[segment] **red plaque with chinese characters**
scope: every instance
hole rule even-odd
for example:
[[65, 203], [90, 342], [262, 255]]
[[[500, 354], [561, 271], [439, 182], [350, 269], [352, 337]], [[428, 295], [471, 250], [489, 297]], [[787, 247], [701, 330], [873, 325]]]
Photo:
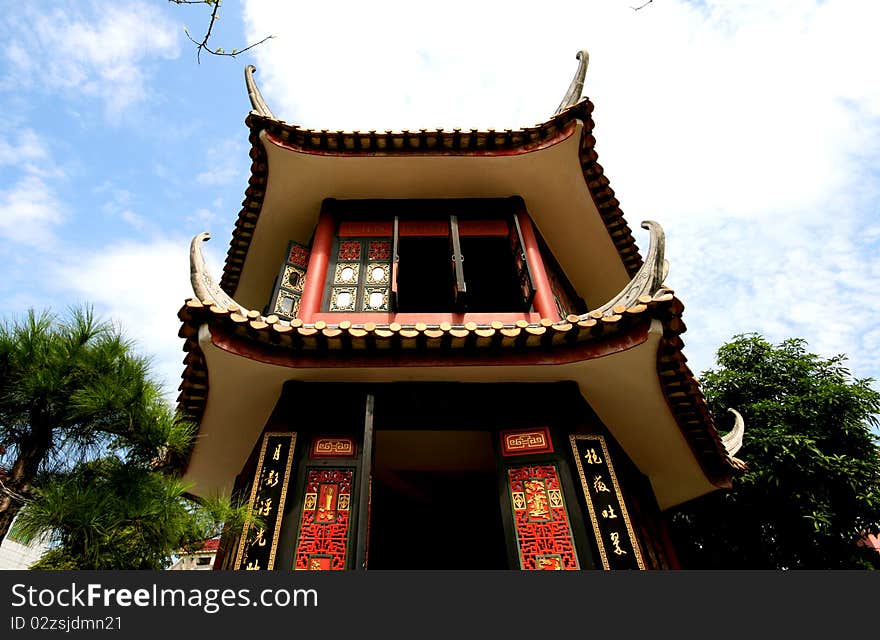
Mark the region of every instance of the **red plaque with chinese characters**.
[[508, 468], [507, 474], [521, 570], [577, 570], [579, 566], [568, 516], [556, 466], [551, 464], [521, 466]]
[[347, 551], [351, 516], [351, 496], [353, 468], [310, 468], [307, 472], [305, 492], [294, 565], [295, 570], [342, 570], [346, 568]]

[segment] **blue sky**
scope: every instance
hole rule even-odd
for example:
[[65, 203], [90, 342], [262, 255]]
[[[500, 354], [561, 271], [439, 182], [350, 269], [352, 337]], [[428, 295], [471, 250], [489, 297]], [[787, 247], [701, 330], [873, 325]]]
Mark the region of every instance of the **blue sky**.
[[880, 148], [879, 3], [838, 1], [657, 1], [635, 13], [627, 0], [543, 3], [445, 2], [442, 8], [410, 2], [224, 2], [213, 42], [230, 50], [271, 34], [275, 39], [235, 59], [204, 56], [200, 65], [182, 27], [198, 35], [207, 23], [204, 7], [176, 7], [163, 0], [1, 3], [0, 21], [8, 42], [0, 57], [0, 284], [5, 318], [33, 307], [59, 309], [85, 301], [119, 322], [154, 361], [173, 398], [182, 368], [176, 311], [188, 294], [188, 240], [199, 231], [212, 231], [208, 262], [218, 276], [247, 182], [249, 166], [243, 67], [253, 62], [264, 95], [277, 117], [311, 127], [333, 129], [392, 129], [434, 127], [522, 127], [542, 121], [554, 111], [576, 67], [575, 52], [584, 47], [592, 54], [584, 91], [595, 103], [597, 151], [642, 249], [648, 242], [638, 222], [649, 217], [664, 225], [671, 271], [667, 282], [686, 304], [686, 353], [695, 372], [712, 366], [714, 350], [735, 333], [757, 331], [774, 341], [801, 336], [821, 355], [848, 354], [855, 375], [880, 377], [880, 295]]

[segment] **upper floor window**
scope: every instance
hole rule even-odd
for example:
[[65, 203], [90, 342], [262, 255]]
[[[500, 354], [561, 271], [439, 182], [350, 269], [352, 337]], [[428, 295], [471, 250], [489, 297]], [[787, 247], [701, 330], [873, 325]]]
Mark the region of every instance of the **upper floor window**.
[[571, 313], [582, 314], [587, 310], [533, 224], [520, 197], [505, 198], [409, 200], [325, 200], [309, 246], [289, 242], [264, 314], [288, 320], [298, 318], [307, 323], [319, 320], [388, 323], [426, 323], [501, 320], [505, 322], [565, 317]]
[[460, 313], [530, 311], [535, 289], [513, 200], [473, 201], [387, 201], [335, 202], [338, 220], [327, 276], [323, 309], [332, 312]]
[[298, 313], [304, 286], [310, 251], [309, 248], [296, 242], [290, 241], [287, 246], [285, 257], [277, 277], [271, 302], [265, 310], [265, 315], [274, 314], [287, 319], [295, 317]]

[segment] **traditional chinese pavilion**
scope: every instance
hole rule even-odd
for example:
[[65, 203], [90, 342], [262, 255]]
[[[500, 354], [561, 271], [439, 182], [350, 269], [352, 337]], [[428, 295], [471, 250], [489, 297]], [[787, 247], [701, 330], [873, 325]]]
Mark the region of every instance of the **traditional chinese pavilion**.
[[261, 520], [224, 535], [216, 568], [293, 570], [312, 569], [639, 569], [677, 566], [664, 519], [665, 510], [728, 485], [741, 463], [733, 457], [742, 440], [742, 420], [722, 439], [682, 353], [682, 304], [665, 282], [664, 233], [656, 222], [641, 223], [650, 233], [650, 247], [642, 257], [596, 156], [592, 103], [581, 95], [588, 57], [580, 51], [578, 70], [559, 108], [545, 123], [517, 130], [439, 130], [350, 132], [304, 129], [274, 117], [260, 94], [249, 66], [244, 73], [253, 110], [247, 115], [253, 168], [219, 285], [204, 267], [201, 233], [191, 245], [193, 297], [179, 311], [186, 354], [179, 406], [199, 423], [199, 435], [184, 476], [198, 496], [232, 490]]

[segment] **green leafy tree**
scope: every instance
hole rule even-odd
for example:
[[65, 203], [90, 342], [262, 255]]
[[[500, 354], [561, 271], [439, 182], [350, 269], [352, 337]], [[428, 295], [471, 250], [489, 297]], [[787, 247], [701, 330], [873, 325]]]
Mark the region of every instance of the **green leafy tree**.
[[241, 514], [220, 498], [199, 505], [185, 497], [186, 488], [175, 474], [193, 444], [194, 427], [178, 416], [163, 398], [161, 388], [150, 376], [148, 359], [134, 353], [133, 346], [113, 324], [97, 320], [90, 309], [74, 309], [65, 317], [31, 311], [22, 320], [3, 323], [0, 334], [0, 540], [17, 514], [14, 534], [25, 543], [37, 536], [48, 536], [55, 545], [39, 565], [44, 568], [163, 568], [177, 550], [216, 534], [223, 520], [241, 519]]
[[875, 432], [880, 394], [870, 387], [871, 379], [853, 379], [842, 355], [827, 359], [807, 352], [805, 340], [791, 339], [774, 346], [757, 334], [739, 335], [717, 352], [717, 368], [704, 373], [701, 379], [708, 403], [716, 416], [724, 415], [728, 406], [740, 410], [746, 422], [744, 444], [737, 456], [748, 464], [747, 472], [735, 479], [732, 490], [715, 492], [684, 506], [673, 515], [673, 531], [683, 566], [693, 568], [834, 569], [880, 567], [880, 555], [857, 544], [866, 533], [877, 533], [880, 522], [880, 450]]
[[21, 511], [13, 526], [13, 533], [24, 543], [42, 535], [50, 539], [51, 547], [31, 569], [136, 569], [159, 570], [169, 567], [174, 555], [184, 550], [197, 550], [204, 540], [219, 535], [223, 521], [241, 525], [242, 510], [233, 509], [227, 500], [220, 499], [196, 503], [186, 497], [186, 486], [175, 476], [155, 469], [148, 461], [110, 456], [78, 465], [71, 471], [52, 478], [35, 491], [35, 497]]

